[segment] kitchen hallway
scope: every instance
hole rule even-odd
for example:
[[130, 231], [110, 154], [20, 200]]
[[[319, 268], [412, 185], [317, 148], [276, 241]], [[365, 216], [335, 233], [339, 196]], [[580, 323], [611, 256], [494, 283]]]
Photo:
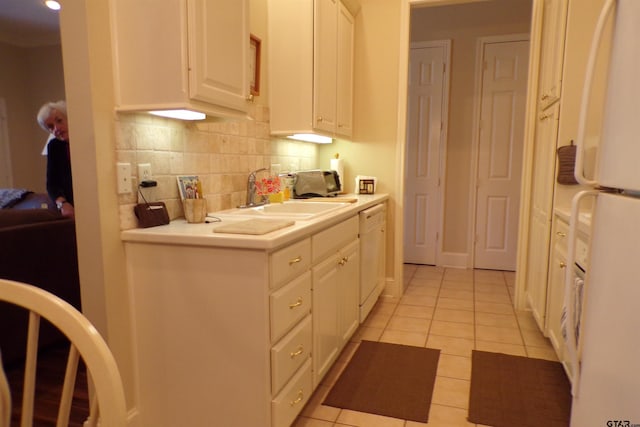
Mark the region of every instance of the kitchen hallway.
[[[532, 316], [527, 312], [516, 312], [513, 307], [515, 273], [489, 270], [466, 270], [404, 264], [404, 280], [409, 284], [402, 299], [380, 298], [367, 320], [359, 328], [294, 424], [293, 427], [343, 427], [347, 426], [368, 427], [448, 427], [477, 426], [466, 421], [471, 377], [471, 353], [472, 349], [552, 360], [557, 360], [553, 347], [539, 330]], [[433, 348], [441, 350], [428, 424], [341, 409], [322, 405], [322, 401], [362, 339]]]

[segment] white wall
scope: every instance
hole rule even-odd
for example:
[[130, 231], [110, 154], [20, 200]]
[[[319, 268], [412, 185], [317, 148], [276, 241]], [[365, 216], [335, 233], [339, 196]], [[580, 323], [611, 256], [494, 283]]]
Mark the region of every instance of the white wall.
[[395, 210], [399, 202], [395, 193], [398, 168], [397, 147], [397, 124], [398, 78], [399, 74], [398, 59], [400, 40], [400, 2], [384, 0], [360, 0], [361, 8], [355, 19], [354, 104], [354, 133], [352, 141], [337, 140], [332, 144], [320, 147], [318, 163], [320, 168], [328, 168], [335, 153], [339, 153], [345, 164], [345, 190], [353, 193], [355, 185], [354, 180], [356, 175], [370, 175], [378, 178], [377, 192], [391, 194], [388, 204], [387, 231], [387, 277], [392, 278], [396, 273], [393, 260], [397, 249], [395, 245]]

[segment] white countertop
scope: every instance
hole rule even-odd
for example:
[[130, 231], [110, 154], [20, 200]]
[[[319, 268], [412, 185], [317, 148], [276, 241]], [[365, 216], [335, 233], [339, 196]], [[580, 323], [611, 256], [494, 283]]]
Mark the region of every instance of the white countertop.
[[[591, 217], [591, 211], [587, 212], [579, 212], [579, 218], [578, 231], [588, 236], [590, 235]], [[568, 224], [570, 220], [571, 214], [571, 210], [568, 208], [555, 208], [554, 211], [555, 215], [561, 219]]]
[[140, 228], [123, 231], [121, 235], [122, 241], [129, 242], [182, 245], [256, 249], [274, 249], [301, 238], [305, 237], [355, 215], [359, 212], [388, 199], [388, 194], [359, 195], [348, 194], [340, 196], [356, 197], [357, 201], [346, 205], [328, 213], [309, 220], [296, 220], [294, 225], [262, 235], [255, 235], [214, 233], [214, 229], [222, 225], [252, 219], [247, 217], [226, 215], [224, 211], [218, 213], [214, 212], [209, 214], [221, 218], [222, 222], [192, 224], [183, 219], [176, 219], [166, 225], [142, 229]]

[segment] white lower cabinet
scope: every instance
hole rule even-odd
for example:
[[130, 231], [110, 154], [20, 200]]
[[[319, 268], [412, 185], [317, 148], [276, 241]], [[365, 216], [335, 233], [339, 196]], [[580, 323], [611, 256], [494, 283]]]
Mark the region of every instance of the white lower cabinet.
[[275, 251], [127, 241], [125, 245], [134, 330], [134, 353], [137, 388], [136, 404], [141, 425], [158, 427], [223, 425], [227, 427], [290, 427], [358, 325], [359, 242], [357, 215], [324, 230], [297, 240]]
[[[356, 330], [359, 323], [359, 245], [357, 216], [317, 234], [312, 237], [312, 249], [314, 264], [312, 271], [312, 292], [314, 320], [313, 331], [314, 346], [313, 359], [313, 383], [315, 388], [334, 363], [343, 347]], [[324, 260], [315, 265], [316, 258]]]
[[561, 318], [564, 301], [564, 289], [566, 269], [568, 224], [556, 216], [553, 226], [554, 232], [552, 237], [553, 241], [550, 260], [547, 299], [547, 312], [545, 332], [554, 348], [559, 360], [563, 361], [564, 353], [564, 343], [561, 331]]
[[287, 386], [272, 402], [273, 426], [290, 426], [293, 422], [313, 392], [311, 369], [310, 359], [290, 382]]

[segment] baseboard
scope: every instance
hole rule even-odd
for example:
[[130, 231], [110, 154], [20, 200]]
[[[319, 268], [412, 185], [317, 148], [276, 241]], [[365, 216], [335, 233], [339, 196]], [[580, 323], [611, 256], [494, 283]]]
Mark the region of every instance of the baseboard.
[[460, 268], [469, 268], [468, 261], [469, 263], [469, 255], [466, 253], [462, 253], [442, 252], [439, 258], [438, 265], [443, 267]]
[[388, 297], [400, 298], [404, 291], [401, 287], [399, 288], [396, 281], [391, 277], [387, 277], [386, 280], [384, 289], [382, 291], [381, 296]]

